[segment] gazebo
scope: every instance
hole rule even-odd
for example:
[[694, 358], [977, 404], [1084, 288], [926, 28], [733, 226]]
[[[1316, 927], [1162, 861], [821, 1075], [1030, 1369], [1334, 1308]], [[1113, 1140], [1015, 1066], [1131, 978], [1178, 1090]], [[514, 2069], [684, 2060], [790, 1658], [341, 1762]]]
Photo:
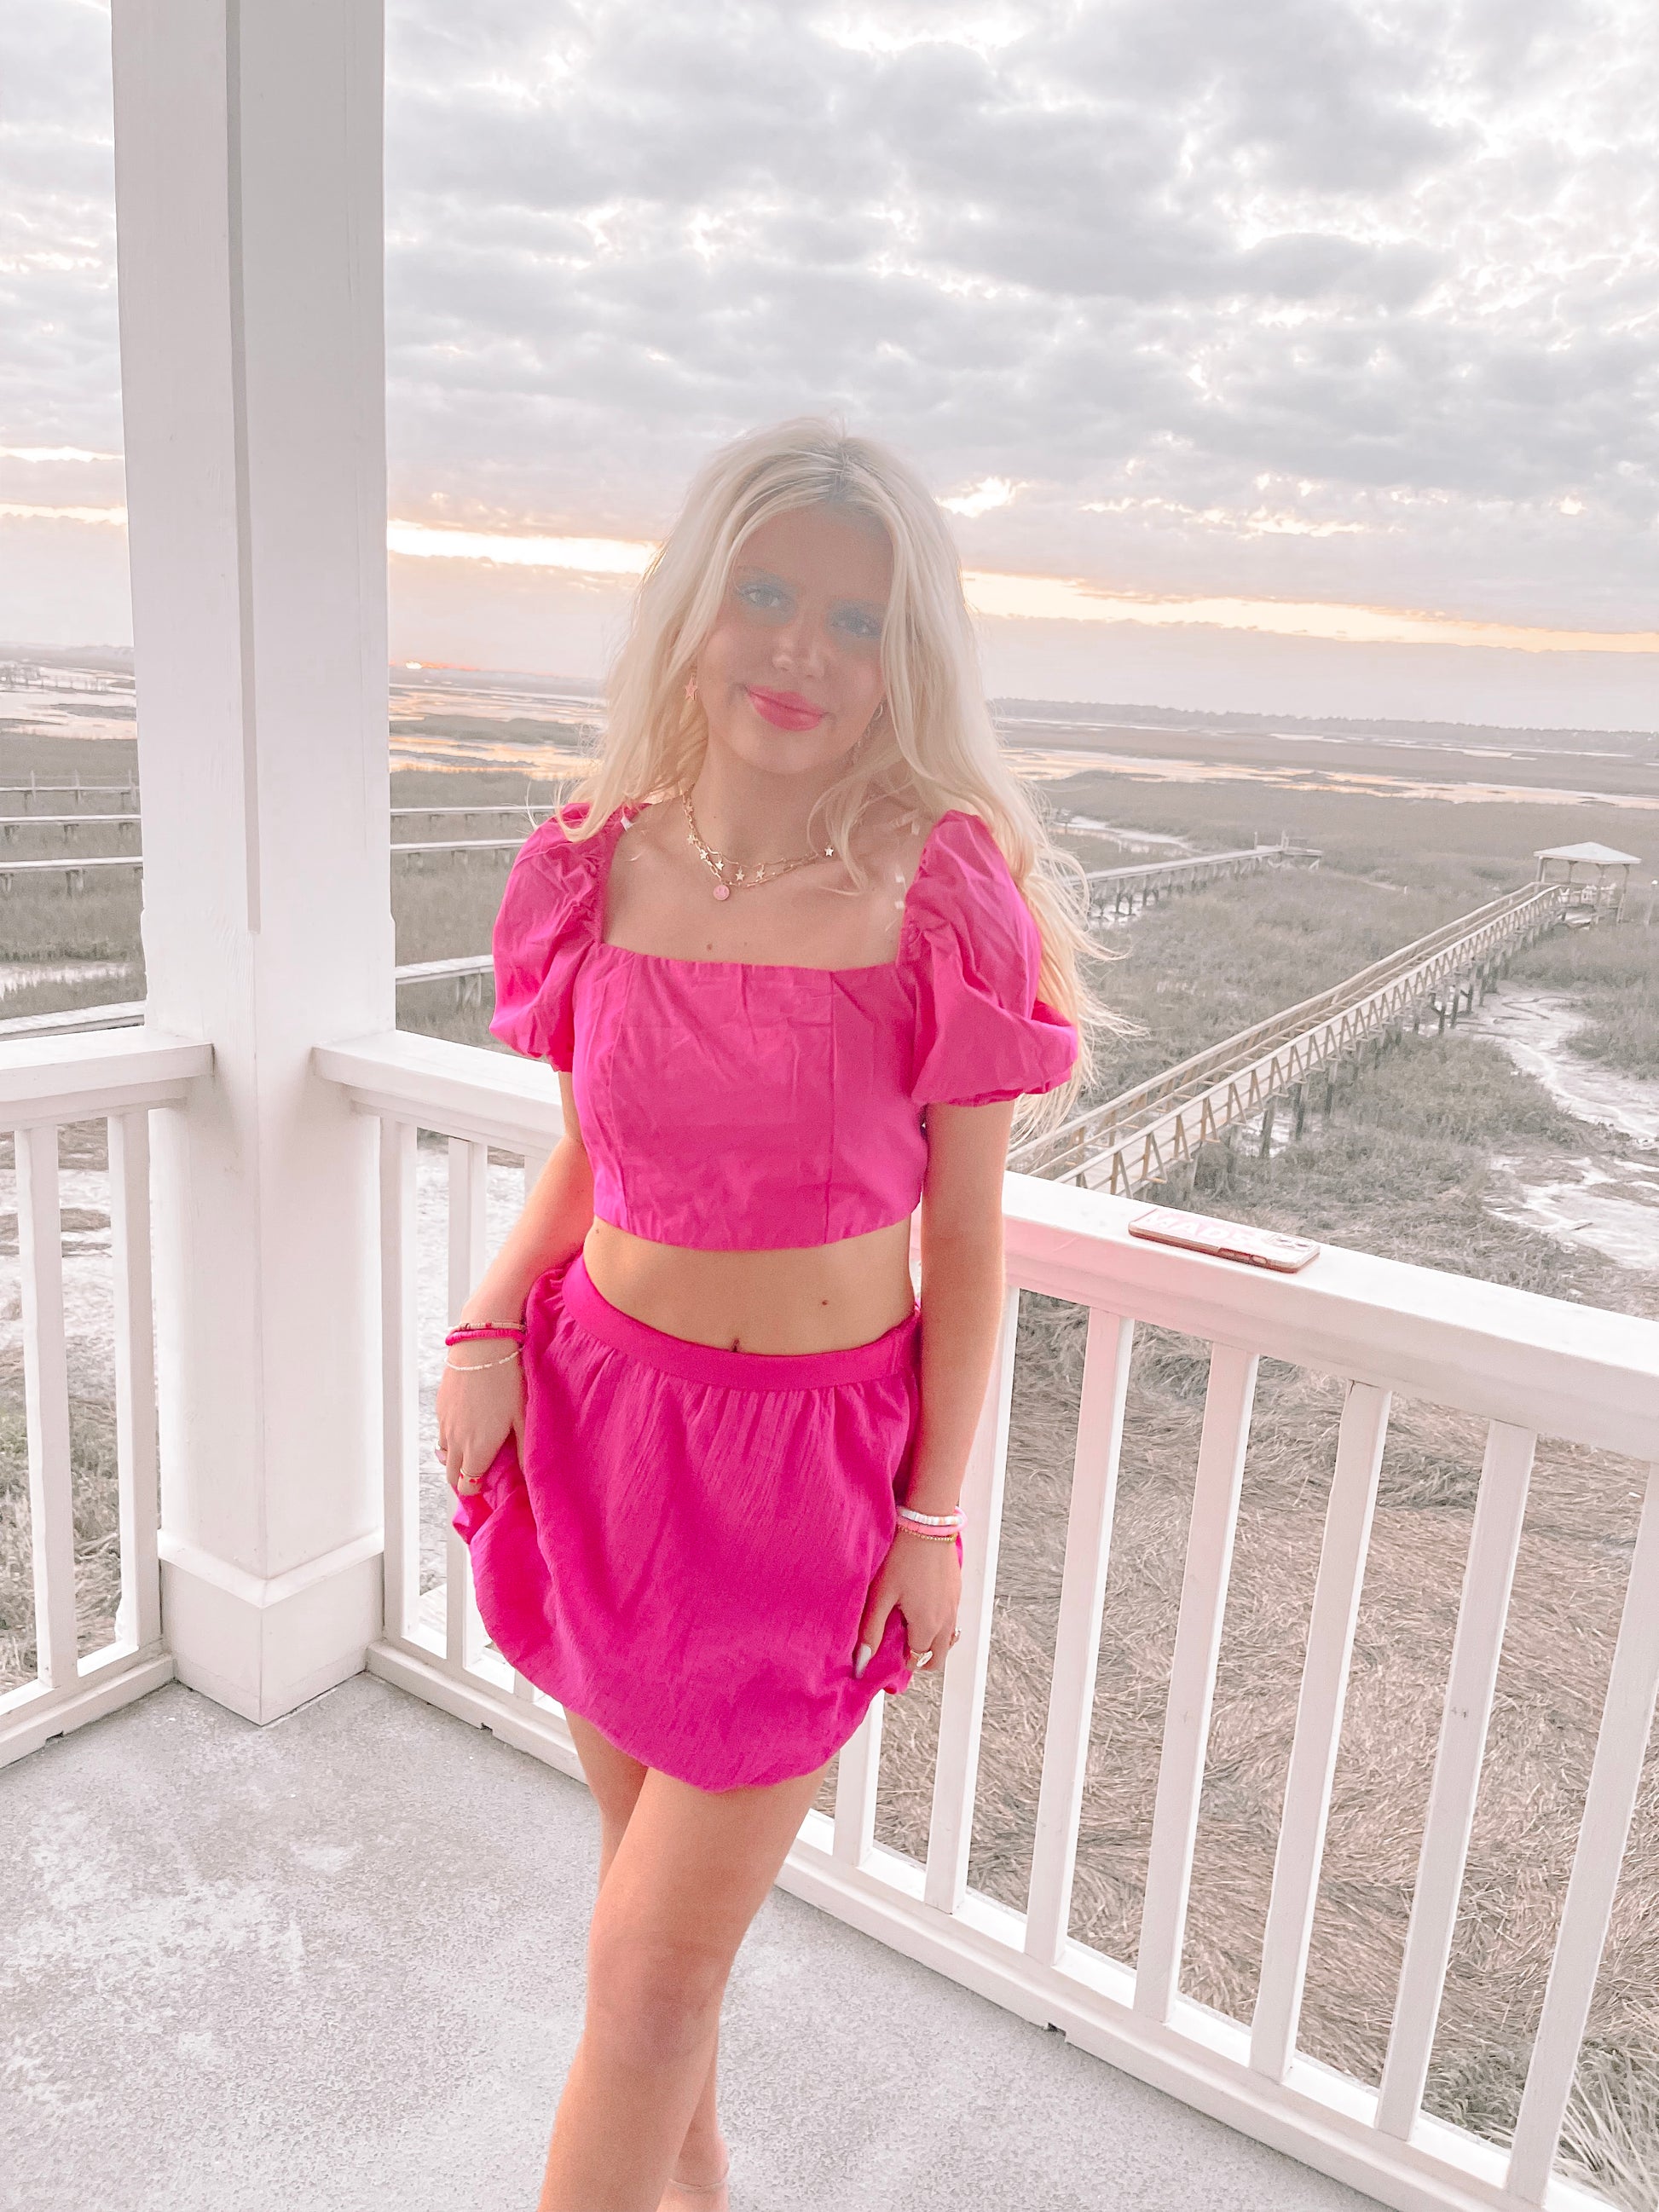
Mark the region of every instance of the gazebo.
[[1640, 858], [1593, 841], [1537, 850], [1537, 880], [1541, 883], [1562, 883], [1579, 894], [1571, 902], [1587, 907], [1598, 915], [1611, 908], [1613, 919], [1620, 920], [1632, 868], [1642, 865]]

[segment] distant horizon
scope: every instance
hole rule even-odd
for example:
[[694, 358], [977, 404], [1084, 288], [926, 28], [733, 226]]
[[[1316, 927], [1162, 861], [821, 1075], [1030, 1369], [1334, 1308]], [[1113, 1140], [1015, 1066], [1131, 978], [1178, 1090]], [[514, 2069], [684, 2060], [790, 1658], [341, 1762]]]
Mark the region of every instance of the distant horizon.
[[[1207, 724], [1229, 721], [1251, 726], [1274, 721], [1310, 726], [1339, 723], [1352, 730], [1443, 729], [1466, 733], [1574, 738], [1604, 736], [1659, 742], [1659, 722], [1528, 721], [1435, 714], [1406, 715], [1272, 707], [1222, 707], [1147, 698], [1130, 699], [987, 689], [988, 702], [994, 708], [1039, 708], [1092, 713], [1105, 716], [1140, 715], [1184, 717]], [[388, 661], [389, 678], [450, 675], [530, 681], [602, 697], [605, 678], [564, 670], [482, 662], [398, 659]], [[71, 645], [38, 640], [0, 640], [0, 659], [75, 663], [78, 656], [100, 657], [132, 665], [134, 647], [101, 642]]]

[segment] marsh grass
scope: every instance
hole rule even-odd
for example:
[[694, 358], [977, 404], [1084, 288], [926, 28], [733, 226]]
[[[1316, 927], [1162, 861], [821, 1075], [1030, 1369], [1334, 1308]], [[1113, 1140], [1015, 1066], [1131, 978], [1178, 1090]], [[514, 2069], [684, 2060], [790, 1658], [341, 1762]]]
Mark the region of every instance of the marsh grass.
[[[1053, 805], [1219, 848], [1286, 836], [1322, 852], [1317, 869], [1226, 884], [1156, 910], [1123, 933], [1131, 957], [1103, 970], [1102, 988], [1113, 1001], [1150, 1024], [1154, 1036], [1139, 1054], [1114, 1047], [1101, 1097], [1141, 1079], [1142, 1065], [1167, 1038], [1173, 1059], [1198, 1046], [1185, 1042], [1213, 1020], [1212, 1042], [1259, 1015], [1228, 1013], [1269, 997], [1264, 1014], [1321, 988], [1474, 906], [1534, 878], [1539, 848], [1595, 839], [1621, 849], [1646, 845], [1645, 866], [1659, 874], [1659, 816], [1638, 816], [1607, 805], [1464, 804], [1271, 788], [1244, 783], [1165, 785], [1091, 771], [1053, 787]], [[1614, 1070], [1659, 1077], [1659, 926], [1644, 927], [1650, 894], [1638, 883], [1626, 902], [1624, 924], [1556, 932], [1514, 959], [1513, 981], [1565, 992], [1589, 1018], [1569, 1048]], [[1268, 919], [1276, 899], [1256, 905], [1253, 893], [1270, 884], [1307, 924], [1308, 981], [1298, 988], [1293, 971], [1294, 931]], [[1230, 900], [1249, 923], [1242, 960], [1208, 918], [1227, 915]], [[1188, 1022], [1167, 1021], [1146, 1000], [1187, 996], [1197, 1000]], [[1374, 927], [1388, 939], [1376, 951], [1349, 959]], [[1219, 958], [1224, 983], [1207, 976]], [[1333, 912], [1320, 919], [1321, 890]]]
[[1632, 898], [1626, 910], [1638, 917], [1621, 924], [1554, 932], [1516, 962], [1515, 979], [1569, 995], [1589, 1018], [1568, 1040], [1570, 1050], [1608, 1067], [1646, 1078], [1659, 1078], [1659, 927], [1643, 925], [1645, 904]]

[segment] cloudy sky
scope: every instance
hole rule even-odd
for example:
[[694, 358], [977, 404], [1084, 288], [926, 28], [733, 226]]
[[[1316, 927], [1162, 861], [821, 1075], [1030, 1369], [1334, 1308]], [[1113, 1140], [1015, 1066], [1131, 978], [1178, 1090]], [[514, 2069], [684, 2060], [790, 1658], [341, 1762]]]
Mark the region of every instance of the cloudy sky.
[[[1644, 0], [1103, 0], [1085, 6], [894, 0], [870, 9], [732, 0], [390, 0], [388, 280], [394, 637], [398, 657], [598, 674], [634, 572], [700, 458], [733, 432], [790, 412], [832, 411], [908, 453], [954, 515], [994, 689], [1046, 696], [1593, 725], [1658, 722], [1659, 10]], [[0, 636], [77, 641], [125, 636], [106, 9], [91, 0], [0, 0]]]

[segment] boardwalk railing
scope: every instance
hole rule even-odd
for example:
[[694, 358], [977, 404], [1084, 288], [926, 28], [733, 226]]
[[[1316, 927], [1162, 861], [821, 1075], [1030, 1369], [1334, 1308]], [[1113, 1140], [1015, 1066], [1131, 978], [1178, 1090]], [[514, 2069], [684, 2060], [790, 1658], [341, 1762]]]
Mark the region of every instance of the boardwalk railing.
[[[147, 1015], [144, 1000], [109, 1003], [95, 1006], [0, 1018], [0, 1046], [9, 1039], [141, 1027]], [[483, 977], [493, 974], [493, 957], [488, 953], [425, 962], [402, 963], [393, 972], [398, 988], [447, 983], [454, 987], [458, 1004], [464, 1008], [482, 1005]]]
[[1189, 1058], [1142, 1085], [1015, 1147], [1009, 1164], [1019, 1172], [1066, 1179], [1125, 1196], [1194, 1161], [1200, 1146], [1272, 1110], [1275, 1101], [1289, 1096], [1301, 1117], [1302, 1090], [1310, 1075], [1357, 1053], [1362, 1044], [1432, 1010], [1442, 1028], [1464, 996], [1472, 1000], [1480, 979], [1558, 922], [1564, 908], [1561, 889], [1533, 884], [1498, 898], [1368, 966], [1357, 975]]
[[[962, 1637], [945, 1677], [927, 1855], [915, 1859], [876, 1842], [883, 1699], [839, 1758], [834, 1815], [808, 1814], [783, 1883], [878, 1939], [1261, 2140], [1408, 2212], [1577, 2212], [1602, 2201], [1552, 2170], [1632, 1816], [1659, 1679], [1659, 1466], [1650, 1471], [1578, 1843], [1560, 1905], [1552, 1967], [1512, 2148], [1449, 2125], [1420, 2108], [1460, 1901], [1535, 1439], [1543, 1435], [1651, 1462], [1659, 1447], [1659, 1325], [1330, 1248], [1301, 1275], [1276, 1277], [1129, 1238], [1121, 1200], [1013, 1175], [1006, 1186], [1008, 1291], [993, 1377], [969, 1461]], [[1381, 2087], [1311, 2058], [1298, 2048], [1298, 2025], [1358, 1612], [1394, 1395], [1479, 1417], [1487, 1438], [1405, 1953]], [[373, 1671], [574, 1775], [580, 1768], [559, 1709], [488, 1648], [471, 1596], [464, 1546], [445, 1536], [443, 1585], [422, 1591], [416, 1267], [417, 1131], [447, 1139], [448, 1310], [459, 1304], [485, 1259], [484, 1196], [491, 1146], [524, 1158], [532, 1174], [559, 1132], [558, 1110], [544, 1070], [401, 1033], [317, 1052], [317, 1067], [380, 1122], [385, 1382], [386, 1632], [369, 1652]], [[1264, 1356], [1347, 1385], [1328, 1443], [1334, 1469], [1310, 1620], [1256, 1997], [1249, 2019], [1229, 2017], [1182, 1994], [1182, 1966], [1218, 1659], [1259, 1363]], [[1132, 1346], [1143, 1325], [1181, 1332], [1209, 1347], [1208, 1381], [1158, 1776], [1138, 1955], [1132, 1965], [1073, 1937], [1073, 1894]], [[1035, 1291], [1088, 1309], [1087, 1344], [1029, 1893], [1019, 1911], [969, 1886], [1020, 1297]]]
[[[157, 1556], [156, 1417], [150, 1267], [149, 1115], [184, 1102], [192, 1082], [211, 1066], [210, 1048], [141, 1032], [10, 1042], [0, 1057], [0, 1127], [13, 1133], [37, 1663], [33, 1679], [0, 1695], [0, 1765], [37, 1747], [51, 1735], [113, 1710], [171, 1677], [173, 1665], [162, 1644]], [[79, 1653], [58, 1134], [62, 1126], [99, 1119], [106, 1121], [114, 1304], [115, 1404], [122, 1589], [112, 1639], [97, 1650]]]
[[[50, 822], [23, 817], [0, 824], [6, 835], [0, 841], [0, 893], [10, 893], [15, 878], [62, 877], [71, 892], [83, 890], [88, 872], [112, 870], [142, 872], [144, 864], [141, 854], [69, 855], [60, 858], [13, 858], [3, 848], [17, 829], [53, 826]], [[525, 838], [516, 836], [507, 838], [482, 838], [393, 842], [390, 848], [393, 857], [480, 854], [510, 857], [520, 848]], [[66, 817], [61, 825], [65, 839], [73, 827], [137, 823], [139, 817], [136, 815]]]
[[1214, 882], [1292, 864], [1312, 865], [1321, 857], [1316, 850], [1281, 842], [1278, 844], [1187, 855], [1087, 872], [1090, 924], [1130, 919], [1141, 908], [1181, 890], [1199, 888]]

